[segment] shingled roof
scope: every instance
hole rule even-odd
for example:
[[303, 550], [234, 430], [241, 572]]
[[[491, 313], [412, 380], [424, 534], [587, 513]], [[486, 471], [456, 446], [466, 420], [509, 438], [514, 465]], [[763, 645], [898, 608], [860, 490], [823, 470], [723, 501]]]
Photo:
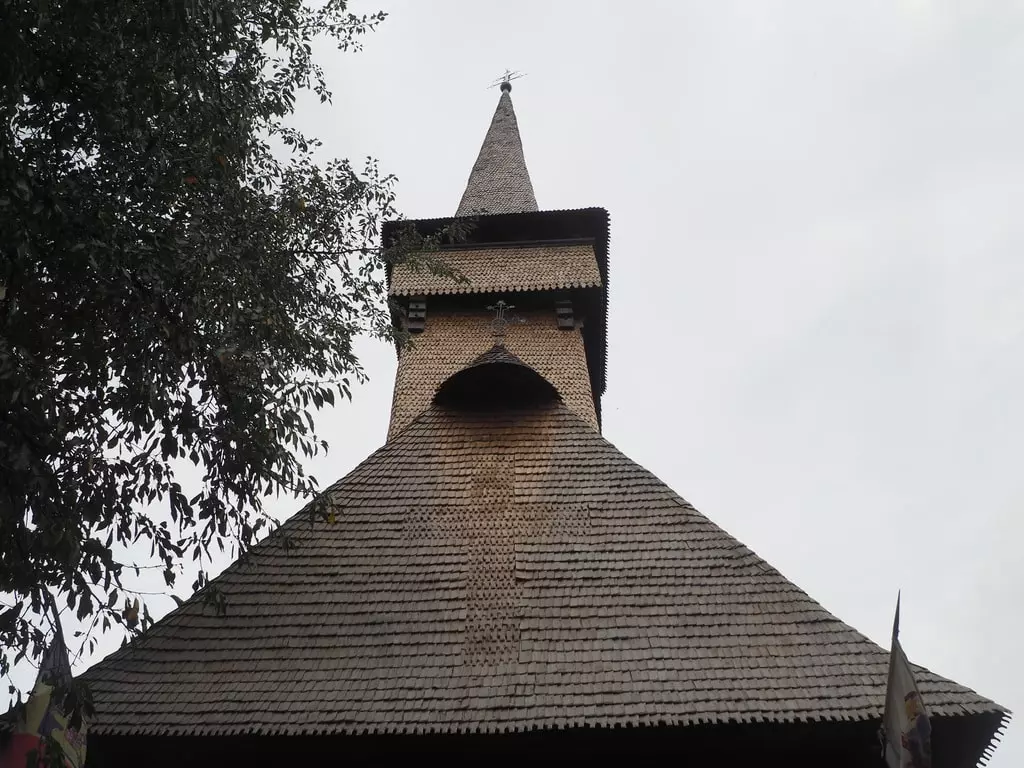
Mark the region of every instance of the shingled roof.
[[408, 264], [399, 264], [393, 269], [389, 293], [396, 296], [417, 296], [516, 291], [543, 291], [602, 287], [601, 278], [593, 243], [550, 243], [517, 247], [449, 248], [439, 254], [446, 267], [462, 279], [435, 274], [423, 269], [414, 270]]
[[[591, 726], [878, 720], [882, 716], [888, 653], [831, 614], [556, 400], [524, 410], [465, 411], [434, 406], [325, 493], [337, 522], [300, 513], [215, 581], [227, 600], [227, 615], [217, 616], [195, 596], [141, 637], [88, 671], [97, 710], [91, 734], [304, 734], [516, 731]], [[993, 715], [997, 724], [1002, 708], [971, 690], [919, 667], [919, 686], [933, 716]]]
[[506, 82], [501, 84], [501, 96], [477, 159], [473, 167], [456, 215], [467, 216], [476, 214], [513, 213], [539, 210], [526, 164], [517, 122], [510, 95], [511, 85]]

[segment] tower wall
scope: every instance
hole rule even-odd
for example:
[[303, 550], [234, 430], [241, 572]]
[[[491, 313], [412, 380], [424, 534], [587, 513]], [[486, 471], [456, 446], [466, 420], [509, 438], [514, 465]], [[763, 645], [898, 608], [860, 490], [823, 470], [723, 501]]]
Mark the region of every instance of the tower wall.
[[[495, 344], [493, 325], [494, 314], [481, 306], [479, 310], [430, 308], [423, 333], [416, 334], [401, 353], [396, 377], [388, 439], [392, 438], [428, 408], [438, 387], [449, 377], [465, 367]], [[567, 406], [597, 430], [598, 424], [582, 335], [578, 327], [571, 330], [559, 329], [554, 306], [549, 310], [513, 311], [520, 322], [515, 319], [507, 325], [503, 341], [507, 349], [549, 381], [555, 388]]]

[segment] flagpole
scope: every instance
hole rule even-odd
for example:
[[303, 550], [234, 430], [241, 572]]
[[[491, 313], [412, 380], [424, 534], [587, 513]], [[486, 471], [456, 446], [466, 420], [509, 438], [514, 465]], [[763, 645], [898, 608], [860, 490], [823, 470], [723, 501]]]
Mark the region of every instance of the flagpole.
[[890, 654], [882, 721], [879, 730], [881, 737], [881, 757], [884, 764], [888, 765], [888, 751], [891, 743], [886, 727], [886, 723], [890, 722], [890, 693], [894, 682], [896, 655], [896, 645], [898, 641], [901, 594], [901, 588], [898, 592], [890, 644]]
[[932, 768], [931, 736], [932, 729], [926, 706], [919, 693], [913, 669], [899, 641], [900, 595], [898, 595], [891, 642], [889, 670], [882, 730], [884, 734], [884, 759], [889, 768]]
[[901, 597], [901, 588], [898, 592], [892, 632], [892, 643], [898, 642]]
[[51, 622], [53, 626], [55, 637], [60, 637], [62, 643], [63, 639], [62, 627], [60, 619], [60, 614], [52, 594], [47, 588], [44, 592], [46, 597], [46, 601], [49, 605], [52, 615]]

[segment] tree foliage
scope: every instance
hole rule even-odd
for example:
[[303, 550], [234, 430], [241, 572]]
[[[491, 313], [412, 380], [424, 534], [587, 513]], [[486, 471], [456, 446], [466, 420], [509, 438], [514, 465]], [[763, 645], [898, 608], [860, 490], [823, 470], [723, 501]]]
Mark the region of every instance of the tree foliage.
[[[327, 35], [343, 50], [351, 49], [384, 15], [351, 16], [342, 0], [313, 7], [301, 0], [0, 0], [0, 112], [0, 552], [0, 588], [7, 606], [0, 609], [0, 643], [14, 652], [0, 661], [6, 674], [14, 655], [37, 654], [43, 642], [45, 590], [92, 626], [144, 627], [149, 614], [125, 584], [125, 552], [145, 551], [172, 585], [180, 558], [205, 562], [212, 547], [248, 546], [269, 522], [260, 501], [268, 493], [309, 494], [316, 488], [300, 462], [327, 447], [314, 433], [311, 411], [350, 395], [350, 383], [362, 375], [352, 342], [359, 333], [392, 334], [381, 267], [413, 249], [409, 244], [382, 255], [376, 248], [381, 220], [394, 216], [393, 177], [381, 175], [372, 160], [358, 170], [345, 160], [317, 162], [317, 142], [287, 124], [298, 94], [305, 89], [329, 100], [324, 74], [312, 58], [314, 37]], [[198, 467], [202, 486], [188, 494], [175, 476], [182, 464]]]

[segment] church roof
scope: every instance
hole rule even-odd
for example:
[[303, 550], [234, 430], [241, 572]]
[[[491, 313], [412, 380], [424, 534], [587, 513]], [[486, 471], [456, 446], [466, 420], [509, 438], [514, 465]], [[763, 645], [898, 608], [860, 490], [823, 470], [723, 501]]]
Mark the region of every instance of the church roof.
[[[198, 594], [129, 645], [87, 672], [97, 707], [91, 734], [304, 734], [516, 731], [581, 726], [716, 724], [729, 722], [866, 721], [881, 718], [889, 654], [829, 612], [614, 446], [556, 399], [525, 410], [460, 411], [435, 405], [326, 492], [332, 519], [300, 512], [214, 582], [226, 598], [226, 615], [217, 615]], [[969, 689], [919, 668], [920, 691], [934, 717], [978, 715], [997, 725], [1003, 709]]]
[[516, 247], [474, 247], [446, 249], [439, 254], [445, 265], [464, 280], [434, 274], [425, 270], [414, 270], [404, 264], [397, 265], [391, 275], [390, 294], [398, 296], [425, 296], [435, 294], [489, 293], [493, 292], [566, 290], [576, 288], [600, 288], [602, 283], [593, 243], [551, 243]]
[[[707, 726], [827, 723], [863, 752], [876, 753], [874, 733], [884, 705], [889, 653], [838, 619], [598, 433], [598, 409], [605, 382], [608, 219], [604, 209], [538, 212], [506, 83], [456, 216], [479, 213], [469, 242], [444, 251], [447, 263], [470, 279], [467, 285], [397, 266], [389, 274], [391, 295], [426, 297], [426, 323], [400, 360], [389, 442], [212, 582], [136, 640], [86, 672], [96, 706], [89, 733], [101, 736], [356, 735], [424, 734], [480, 734], [644, 725], [691, 733]], [[957, 743], [948, 765], [975, 764], [1004, 719], [1005, 709], [965, 687], [918, 667], [918, 687], [936, 723], [936, 749]], [[502, 326], [479, 293], [514, 293], [515, 318]], [[556, 319], [556, 299], [584, 321], [563, 327]], [[423, 233], [437, 232], [448, 219], [412, 222]], [[225, 612], [215, 611], [212, 591], [224, 596]]]
[[511, 85], [507, 82], [502, 84], [501, 96], [455, 216], [468, 216], [476, 214], [513, 213], [539, 210], [526, 164], [516, 117], [510, 95]]

